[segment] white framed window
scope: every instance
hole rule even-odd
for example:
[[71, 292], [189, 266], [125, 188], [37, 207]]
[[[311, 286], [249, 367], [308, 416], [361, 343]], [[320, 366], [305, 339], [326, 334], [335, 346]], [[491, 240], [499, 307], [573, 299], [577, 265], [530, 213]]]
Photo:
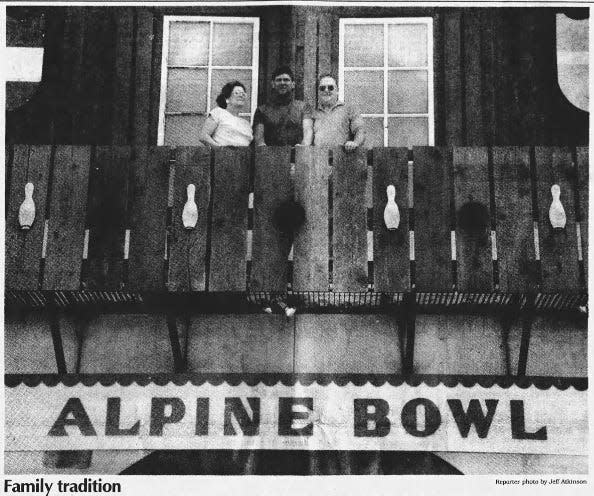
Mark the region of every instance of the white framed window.
[[347, 103], [353, 104], [361, 113], [366, 123], [367, 137], [366, 146], [397, 146], [434, 145], [433, 52], [433, 18], [370, 18], [340, 19], [339, 40], [339, 98]]
[[250, 17], [164, 16], [158, 139], [158, 145], [194, 145], [199, 143], [198, 135], [208, 113], [216, 104], [215, 100], [225, 83], [235, 80], [242, 82], [246, 88], [248, 103], [242, 117], [249, 121], [257, 103], [259, 28], [259, 19]]

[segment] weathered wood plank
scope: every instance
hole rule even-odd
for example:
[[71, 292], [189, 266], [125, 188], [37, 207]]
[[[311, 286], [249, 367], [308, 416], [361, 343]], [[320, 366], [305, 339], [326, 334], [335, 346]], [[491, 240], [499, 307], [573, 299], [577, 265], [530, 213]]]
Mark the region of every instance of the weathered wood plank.
[[112, 70], [106, 70], [107, 67], [111, 68], [114, 63], [113, 59], [116, 40], [113, 34], [116, 28], [108, 9], [100, 7], [86, 8], [86, 26], [84, 47], [82, 56], [81, 107], [77, 117], [79, 130], [77, 143], [84, 144], [111, 144], [111, 117], [112, 105], [110, 95], [113, 87], [112, 76]]
[[149, 144], [149, 138], [150, 93], [152, 57], [153, 15], [152, 11], [146, 8], [141, 8], [136, 11], [137, 26], [135, 44], [136, 48], [135, 67], [134, 94], [135, 96], [133, 106], [133, 142], [136, 144]]
[[493, 287], [493, 267], [491, 255], [491, 236], [488, 161], [487, 148], [454, 148], [453, 160], [454, 168], [454, 192], [456, 215], [456, 236], [458, 287], [459, 291], [490, 291]]
[[[400, 292], [410, 289], [410, 258], [409, 235], [408, 161], [406, 148], [375, 148], [373, 152], [373, 222], [374, 236], [373, 245], [374, 253], [373, 257], [374, 265], [374, 290], [384, 292]], [[386, 190], [389, 185], [394, 185], [396, 192], [395, 200], [400, 214], [400, 224], [397, 230], [391, 231], [387, 229], [384, 220], [384, 212], [387, 202], [387, 194]]]
[[116, 45], [115, 68], [113, 80], [114, 82], [112, 114], [112, 143], [117, 144], [126, 144], [130, 143], [130, 116], [131, 94], [132, 62], [133, 30], [133, 13], [131, 8], [117, 8], [112, 10], [112, 14], [116, 28]]
[[130, 239], [128, 287], [137, 290], [154, 291], [163, 290], [165, 286], [163, 266], [164, 262], [167, 204], [169, 172], [169, 147], [148, 147], [144, 146], [133, 149], [133, 161], [131, 167], [129, 221], [130, 233]]
[[450, 240], [452, 223], [451, 208], [453, 196], [452, 163], [451, 152], [448, 148], [428, 147], [413, 147], [414, 165], [414, 218], [416, 285], [417, 291], [450, 291], [453, 286], [451, 266], [451, 244]]
[[256, 150], [254, 192], [254, 216], [252, 266], [250, 285], [250, 289], [254, 291], [270, 291], [281, 292], [286, 290], [288, 279], [288, 264], [287, 259], [290, 249], [291, 233], [283, 233], [273, 224], [273, 216], [277, 208], [285, 201], [292, 197], [293, 188], [290, 173], [290, 147], [258, 147]]
[[502, 292], [522, 292], [534, 289], [538, 281], [535, 264], [531, 195], [530, 161], [528, 147], [494, 147], [493, 152], [493, 162], [494, 182], [497, 253], [499, 269], [499, 287]]
[[332, 45], [332, 28], [331, 24], [332, 14], [327, 12], [320, 14], [318, 28], [318, 39], [317, 43], [318, 51], [318, 75], [332, 73], [331, 63]]
[[158, 130], [160, 106], [161, 84], [161, 70], [163, 42], [163, 17], [162, 12], [157, 11], [153, 11], [152, 57], [151, 80], [149, 117], [148, 134], [148, 143], [157, 143], [158, 137]]
[[303, 80], [304, 100], [314, 106], [317, 101], [317, 79], [318, 75], [316, 62], [317, 58], [317, 30], [318, 24], [316, 15], [308, 10], [305, 15], [304, 40], [304, 59]]
[[481, 9], [479, 14], [481, 25], [481, 44], [480, 53], [482, 64], [481, 69], [483, 85], [481, 103], [483, 134], [485, 141], [479, 144], [490, 145], [496, 143], [496, 135], [497, 131], [496, 118], [496, 114], [498, 102], [496, 97], [497, 91], [497, 85], [501, 85], [499, 69], [496, 62], [496, 34], [495, 25], [497, 21], [495, 12], [491, 9]]
[[119, 289], [123, 279], [124, 244], [127, 215], [127, 206], [129, 195], [128, 181], [131, 151], [129, 147], [102, 146], [97, 148], [90, 180], [89, 196], [87, 214], [89, 233], [89, 249], [88, 254], [89, 272], [85, 282], [88, 289]]
[[347, 153], [342, 147], [338, 147], [333, 150], [334, 164], [332, 176], [333, 186], [333, 282], [335, 291], [365, 291], [367, 287], [367, 209], [365, 199], [365, 191], [367, 176], [367, 150], [363, 149]]
[[444, 59], [445, 73], [444, 77], [445, 83], [446, 119], [446, 143], [451, 146], [461, 145], [464, 144], [463, 127], [463, 117], [462, 106], [464, 101], [461, 86], [462, 79], [461, 54], [461, 12], [453, 11], [444, 13], [445, 41], [445, 53]]
[[577, 147], [578, 188], [578, 193], [580, 213], [580, 226], [582, 246], [582, 253], [586, 286], [588, 279], [588, 234], [589, 230], [588, 225], [588, 212], [589, 204], [588, 200], [589, 190], [589, 147]]
[[[207, 243], [208, 209], [210, 198], [210, 149], [203, 147], [176, 147], [175, 152], [175, 167], [173, 209], [173, 234], [170, 254], [168, 287], [169, 291], [204, 291], [206, 287], [206, 263]], [[188, 198], [187, 193], [187, 186], [192, 183], [195, 187], [195, 201], [197, 206], [198, 218], [195, 228], [191, 229], [184, 229], [182, 219], [183, 210]]]
[[55, 152], [53, 181], [52, 179], [46, 263], [43, 280], [42, 289], [53, 290], [78, 290], [80, 286], [80, 278], [83, 250], [84, 233], [90, 163], [90, 148], [82, 146], [57, 146]]
[[62, 143], [74, 143], [80, 130], [76, 126], [81, 100], [80, 87], [82, 68], [85, 26], [86, 22], [84, 7], [72, 7], [64, 11], [63, 37], [59, 51], [61, 55], [56, 62], [59, 66], [59, 71], [56, 100], [54, 103], [56, 112], [54, 116], [53, 129], [50, 133], [55, 133], [53, 142]]
[[214, 149], [214, 172], [212, 233], [209, 291], [244, 291], [246, 287], [246, 240], [249, 181], [249, 170], [250, 152], [249, 148], [235, 148], [226, 147]]
[[[538, 210], [539, 222], [540, 252], [542, 276], [542, 284], [541, 288], [543, 292], [560, 292], [577, 291], [579, 287], [579, 274], [575, 219], [574, 194], [576, 175], [576, 168], [572, 161], [570, 150], [566, 148], [550, 147], [535, 147]], [[566, 214], [566, 225], [564, 229], [553, 229], [549, 219], [549, 211], [552, 201], [551, 186], [555, 184], [559, 184], [561, 193], [560, 199]]]
[[483, 73], [482, 69], [480, 48], [481, 44], [481, 34], [482, 26], [480, 14], [480, 9], [468, 9], [464, 11], [464, 30], [463, 37], [465, 50], [464, 53], [464, 79], [465, 97], [463, 100], [465, 111], [466, 133], [466, 144], [475, 146], [484, 145], [483, 122], [482, 118], [484, 109], [481, 104], [482, 88], [482, 83], [481, 78]]
[[305, 222], [296, 235], [294, 243], [294, 264], [293, 289], [299, 291], [326, 291], [328, 287], [328, 220], [329, 216], [328, 207], [328, 181], [331, 169], [328, 163], [328, 149], [321, 147], [296, 147], [295, 194], [296, 201], [304, 207], [305, 213]]
[[[44, 224], [48, 183], [50, 170], [51, 146], [39, 146], [15, 145], [10, 183], [9, 202], [6, 214], [5, 264], [5, 283], [7, 289], [37, 289], [39, 285], [40, 260], [42, 255], [42, 251]], [[36, 212], [34, 223], [28, 231], [21, 230], [18, 219], [20, 206], [24, 199], [24, 186], [29, 182], [33, 183], [34, 187], [33, 199], [35, 204]]]

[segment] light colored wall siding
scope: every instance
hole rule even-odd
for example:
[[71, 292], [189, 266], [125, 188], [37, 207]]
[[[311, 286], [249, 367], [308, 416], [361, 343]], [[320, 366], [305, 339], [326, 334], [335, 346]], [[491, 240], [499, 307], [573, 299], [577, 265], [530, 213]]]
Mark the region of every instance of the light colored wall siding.
[[280, 315], [208, 315], [192, 317], [188, 338], [188, 371], [193, 372], [235, 372], [258, 373], [270, 372], [291, 373], [293, 365], [293, 322]]
[[81, 373], [165, 373], [174, 371], [172, 354], [165, 317], [150, 315], [127, 315], [105, 314], [97, 317], [90, 322], [84, 334], [81, 357]]
[[421, 315], [417, 316], [414, 366], [414, 372], [424, 374], [487, 374], [504, 375], [506, 371], [505, 364], [505, 352], [502, 343], [501, 330], [499, 325], [492, 317], [468, 315]]

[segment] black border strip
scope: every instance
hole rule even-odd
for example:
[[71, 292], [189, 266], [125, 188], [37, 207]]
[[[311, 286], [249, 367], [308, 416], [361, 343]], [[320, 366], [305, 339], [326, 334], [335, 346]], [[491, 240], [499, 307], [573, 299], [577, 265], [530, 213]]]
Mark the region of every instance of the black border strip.
[[293, 386], [298, 382], [305, 387], [315, 382], [325, 386], [333, 383], [339, 386], [344, 386], [350, 383], [356, 386], [362, 386], [368, 383], [377, 387], [389, 384], [396, 387], [405, 384], [416, 387], [422, 384], [433, 387], [443, 384], [448, 387], [462, 386], [467, 387], [478, 385], [485, 388], [496, 386], [506, 389], [514, 385], [524, 389], [534, 386], [542, 390], [555, 387], [561, 391], [572, 387], [582, 392], [588, 389], [588, 379], [583, 377], [547, 377], [543, 376], [517, 377], [490, 375], [468, 375], [414, 374], [408, 377], [390, 374], [300, 374], [266, 373], [259, 374], [243, 373], [209, 374], [176, 374], [166, 373], [158, 374], [5, 374], [5, 386], [11, 388], [23, 385], [34, 387], [44, 384], [51, 387], [61, 384], [68, 386], [82, 385], [87, 386], [101, 385], [106, 386], [116, 385], [127, 386], [135, 383], [141, 386], [152, 384], [163, 386], [172, 383], [178, 387], [190, 383], [197, 386], [207, 383], [217, 386], [225, 382], [234, 386], [245, 383], [252, 387], [261, 383], [270, 386], [280, 383], [286, 386]]

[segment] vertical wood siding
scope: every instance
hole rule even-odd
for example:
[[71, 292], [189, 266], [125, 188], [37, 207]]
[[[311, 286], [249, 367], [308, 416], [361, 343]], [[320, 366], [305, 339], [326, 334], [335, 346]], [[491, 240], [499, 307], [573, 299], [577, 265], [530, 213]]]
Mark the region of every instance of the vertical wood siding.
[[263, 103], [269, 94], [272, 71], [280, 64], [288, 64], [295, 72], [297, 98], [316, 103], [316, 79], [325, 72], [337, 73], [339, 19], [347, 17], [385, 17], [432, 16], [434, 21], [434, 46], [435, 144], [451, 146], [502, 145], [582, 145], [588, 142], [588, 113], [573, 107], [561, 92], [557, 80], [556, 58], [555, 9], [436, 9], [340, 7], [332, 9], [306, 6], [277, 6], [273, 7], [241, 7], [231, 12], [221, 7], [195, 8], [47, 8], [43, 80], [36, 95], [24, 106], [7, 113], [7, 141], [11, 143], [112, 144], [156, 144], [159, 106], [163, 16], [167, 14], [257, 16], [261, 21], [258, 102]]

